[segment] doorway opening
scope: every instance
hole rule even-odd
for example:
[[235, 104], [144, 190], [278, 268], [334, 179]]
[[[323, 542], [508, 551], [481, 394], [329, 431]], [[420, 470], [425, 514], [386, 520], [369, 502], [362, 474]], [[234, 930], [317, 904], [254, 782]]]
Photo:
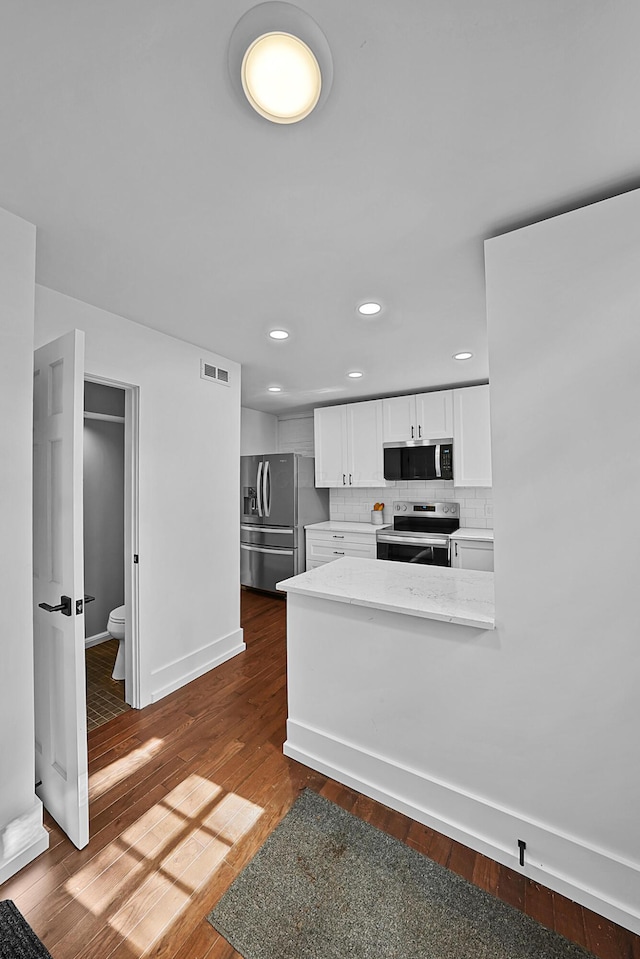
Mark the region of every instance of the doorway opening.
[[88, 376], [84, 383], [83, 488], [85, 619], [85, 662], [87, 697], [87, 730], [93, 729], [139, 703], [138, 689], [137, 536], [137, 388]]

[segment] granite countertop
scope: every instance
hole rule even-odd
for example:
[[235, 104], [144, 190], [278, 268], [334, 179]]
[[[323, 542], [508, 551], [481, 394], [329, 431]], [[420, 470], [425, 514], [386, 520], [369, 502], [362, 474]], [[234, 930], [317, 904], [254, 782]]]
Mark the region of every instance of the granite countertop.
[[480, 528], [461, 528], [450, 535], [450, 539], [472, 541], [481, 541], [494, 543], [494, 530], [489, 528], [484, 529]]
[[305, 530], [322, 530], [338, 532], [367, 533], [375, 534], [377, 530], [382, 529], [389, 526], [389, 524], [376, 524], [359, 522], [330, 520], [305, 526]]
[[495, 629], [494, 608], [494, 578], [491, 572], [417, 565], [380, 560], [344, 557], [278, 583], [277, 588], [287, 592], [379, 609], [402, 614], [488, 629]]

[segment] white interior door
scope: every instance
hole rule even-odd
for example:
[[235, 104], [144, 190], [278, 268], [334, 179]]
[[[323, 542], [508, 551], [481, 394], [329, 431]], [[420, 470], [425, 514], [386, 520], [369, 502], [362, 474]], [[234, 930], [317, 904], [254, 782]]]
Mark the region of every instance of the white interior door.
[[33, 520], [35, 719], [37, 793], [48, 811], [79, 849], [88, 844], [88, 780], [84, 633], [82, 484], [83, 478], [83, 443], [84, 334], [76, 329], [36, 351], [34, 369], [34, 497]]

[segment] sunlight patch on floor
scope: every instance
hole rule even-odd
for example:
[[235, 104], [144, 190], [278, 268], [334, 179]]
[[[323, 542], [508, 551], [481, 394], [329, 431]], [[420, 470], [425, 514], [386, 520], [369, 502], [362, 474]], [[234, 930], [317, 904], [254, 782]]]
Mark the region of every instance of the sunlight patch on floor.
[[117, 782], [130, 776], [138, 769], [144, 765], [157, 754], [164, 744], [164, 740], [153, 737], [142, 745], [128, 752], [120, 758], [89, 776], [89, 800], [93, 801], [113, 787]]
[[[229, 793], [201, 816], [190, 816], [190, 828], [169, 853], [157, 862], [155, 869], [146, 880], [110, 918], [109, 923], [127, 942], [137, 955], [142, 955], [180, 915], [199, 888], [212, 878], [235, 843], [245, 835], [264, 813], [261, 807], [233, 793]], [[221, 791], [210, 782], [209, 786]]]
[[135, 876], [144, 878], [150, 869], [156, 868], [158, 860], [167, 849], [173, 849], [178, 838], [185, 830], [192, 831], [191, 825], [198, 813], [205, 815], [223, 792], [221, 787], [193, 773], [148, 810], [115, 840], [98, 853], [85, 867], [74, 874], [64, 885], [68, 892], [95, 915], [101, 912], [122, 891], [122, 883]]
[[115, 840], [97, 853], [86, 865], [67, 880], [65, 888], [81, 905], [95, 916], [112, 912], [108, 922], [141, 953], [184, 909], [195, 891], [214, 874], [235, 843], [243, 837], [264, 812], [261, 807], [234, 793], [225, 793], [223, 787], [197, 774], [192, 774], [146, 811]]

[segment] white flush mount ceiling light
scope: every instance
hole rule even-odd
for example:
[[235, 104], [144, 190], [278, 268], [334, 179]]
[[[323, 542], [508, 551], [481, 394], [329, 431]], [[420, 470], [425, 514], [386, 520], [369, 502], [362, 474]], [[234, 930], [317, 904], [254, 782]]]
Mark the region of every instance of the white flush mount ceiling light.
[[278, 123], [295, 123], [307, 117], [317, 104], [322, 89], [322, 80], [319, 65], [312, 51], [302, 40], [288, 33], [272, 32], [257, 38], [249, 47], [244, 56], [241, 69], [241, 78], [244, 91], [251, 106], [266, 119]]
[[473, 357], [473, 353], [467, 351], [463, 351], [453, 355], [453, 358], [460, 361], [469, 359]]
[[358, 313], [364, 316], [373, 316], [381, 312], [382, 308], [381, 304], [374, 301], [368, 301], [360, 304], [357, 308]]
[[351, 371], [347, 373], [348, 377], [356, 379], [356, 378], [360, 378], [363, 376], [363, 372], [359, 371]]
[[249, 112], [255, 111], [262, 117], [276, 124], [294, 124], [316, 111], [325, 102], [331, 87], [333, 76], [333, 64], [327, 40], [317, 23], [304, 11], [289, 3], [270, 0], [248, 10], [238, 22], [231, 35], [228, 52], [229, 75], [238, 99]]
[[272, 386], [268, 388], [268, 391], [273, 393], [277, 393], [281, 392], [281, 387], [277, 386]]
[[289, 334], [287, 331], [279, 329], [274, 329], [269, 332], [269, 336], [273, 339], [278, 340], [283, 340], [288, 338]]

